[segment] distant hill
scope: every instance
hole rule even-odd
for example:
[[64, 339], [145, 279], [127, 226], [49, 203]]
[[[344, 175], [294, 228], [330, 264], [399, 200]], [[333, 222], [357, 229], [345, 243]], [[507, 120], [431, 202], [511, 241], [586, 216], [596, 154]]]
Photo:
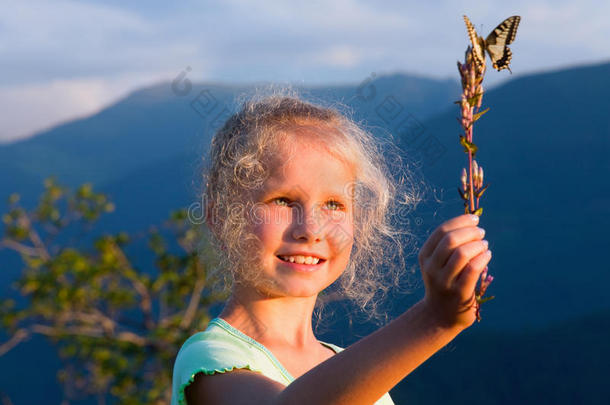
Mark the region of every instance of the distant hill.
[[[124, 99], [92, 116], [63, 124], [24, 140], [0, 146], [0, 160], [7, 172], [0, 179], [0, 201], [5, 199], [6, 190], [24, 192], [29, 186], [16, 188], [8, 173], [22, 173], [33, 179], [41, 179], [51, 174], [56, 174], [61, 182], [72, 186], [89, 180], [98, 186], [121, 180], [130, 173], [182, 154], [202, 154], [206, 151], [214, 129], [219, 126], [221, 121], [238, 108], [238, 96], [253, 93], [264, 84], [238, 87], [206, 83], [194, 85], [186, 95], [173, 90], [171, 83], [164, 83], [131, 93]], [[396, 74], [391, 76], [374, 78], [372, 84], [385, 94], [390, 89], [406, 108], [422, 119], [429, 117], [445, 109], [458, 93], [458, 84], [453, 81], [441, 81]], [[358, 82], [352, 86], [294, 87], [307, 98], [328, 102], [339, 102], [348, 106], [358, 95]]]
[[610, 349], [607, 343], [610, 338], [610, 312], [605, 311], [578, 319], [572, 319], [555, 325], [512, 333], [478, 331], [476, 326], [466, 331], [416, 370], [390, 392], [396, 404], [409, 404], [428, 405], [450, 403], [455, 405], [481, 403], [492, 405], [526, 404], [557, 405], [579, 404], [596, 405], [607, 404], [610, 393], [610, 387], [606, 381], [610, 371]]

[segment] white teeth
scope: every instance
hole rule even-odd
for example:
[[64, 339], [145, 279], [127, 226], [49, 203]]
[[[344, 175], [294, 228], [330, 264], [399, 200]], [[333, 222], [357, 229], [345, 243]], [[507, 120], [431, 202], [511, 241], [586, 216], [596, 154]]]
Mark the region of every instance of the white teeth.
[[295, 255], [297, 256], [280, 256], [281, 260], [288, 261], [292, 263], [305, 264], [314, 264], [314, 265], [319, 263], [320, 259], [315, 257], [309, 256]]

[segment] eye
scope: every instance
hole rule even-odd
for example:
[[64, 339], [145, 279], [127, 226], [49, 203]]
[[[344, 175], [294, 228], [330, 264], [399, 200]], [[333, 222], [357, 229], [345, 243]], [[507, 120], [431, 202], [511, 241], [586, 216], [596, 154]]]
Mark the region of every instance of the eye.
[[[345, 205], [335, 200], [328, 200], [326, 204], [327, 207], [332, 211], [336, 211], [343, 210], [345, 209]], [[272, 199], [272, 203], [279, 206], [290, 206], [290, 199], [289, 199], [285, 197], [277, 197]]]
[[285, 197], [277, 197], [272, 200], [274, 204], [282, 206], [288, 206], [289, 202], [289, 200]]
[[327, 202], [328, 206], [334, 211], [337, 210], [342, 210], [346, 207], [343, 204], [335, 200], [330, 200]]

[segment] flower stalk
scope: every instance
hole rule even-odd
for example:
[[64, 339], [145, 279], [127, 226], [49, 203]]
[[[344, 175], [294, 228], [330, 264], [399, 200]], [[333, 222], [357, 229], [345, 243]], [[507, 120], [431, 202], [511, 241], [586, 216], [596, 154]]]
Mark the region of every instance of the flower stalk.
[[[468, 168], [463, 168], [460, 179], [462, 187], [458, 187], [459, 196], [464, 200], [465, 214], [482, 215], [483, 208], [479, 206], [479, 201], [489, 184], [484, 184], [484, 170], [474, 158], [478, 149], [473, 140], [473, 124], [490, 109], [480, 111], [484, 92], [482, 84], [486, 68], [484, 58], [482, 63], [477, 64], [473, 55], [473, 49], [469, 46], [466, 51], [464, 63], [457, 62], [458, 70], [461, 77], [462, 91], [461, 100], [457, 102], [461, 109], [461, 118], [460, 122], [464, 133], [460, 135], [460, 143], [468, 157]], [[487, 266], [481, 275], [479, 286], [475, 291], [476, 305], [476, 318], [480, 323], [480, 304], [494, 298], [494, 296], [483, 298], [488, 287], [493, 280], [492, 276], [488, 274]]]

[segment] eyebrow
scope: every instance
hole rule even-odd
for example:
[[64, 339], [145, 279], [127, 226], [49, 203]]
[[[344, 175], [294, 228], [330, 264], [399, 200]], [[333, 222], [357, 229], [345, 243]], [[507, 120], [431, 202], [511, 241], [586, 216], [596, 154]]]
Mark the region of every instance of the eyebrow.
[[[265, 198], [269, 197], [273, 195], [284, 195], [289, 196], [294, 195], [295, 188], [276, 188], [272, 186], [266, 186], [261, 189], [259, 196], [261, 198]], [[343, 188], [338, 190], [329, 190], [324, 193], [327, 197], [329, 199], [339, 200], [344, 201], [349, 201], [350, 199], [348, 194], [344, 193]]]

